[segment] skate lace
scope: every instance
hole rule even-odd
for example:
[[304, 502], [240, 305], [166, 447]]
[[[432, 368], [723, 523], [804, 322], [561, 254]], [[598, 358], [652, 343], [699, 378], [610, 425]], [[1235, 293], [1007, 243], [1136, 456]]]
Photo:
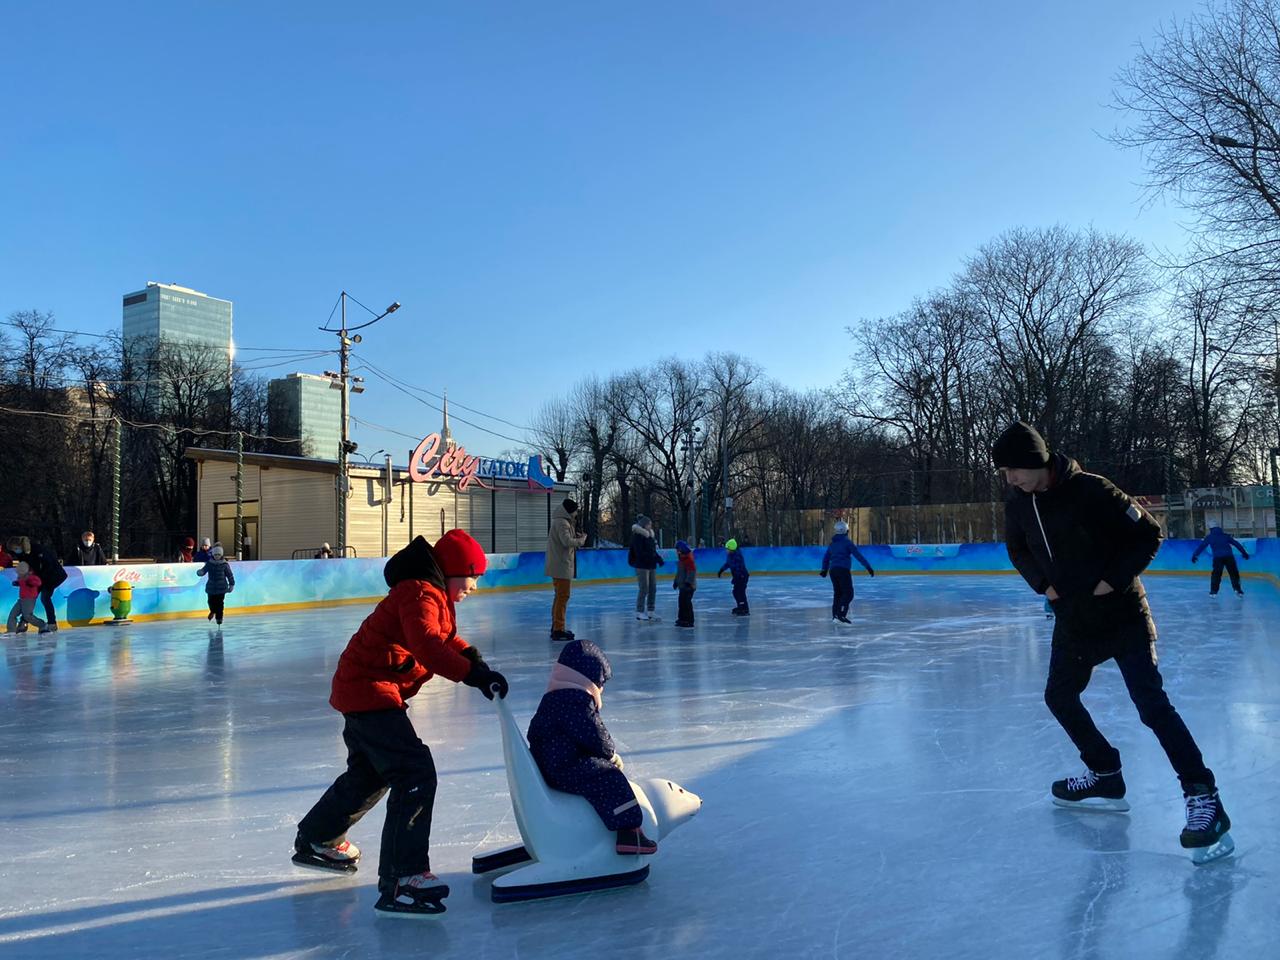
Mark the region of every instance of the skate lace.
[[1080, 777], [1067, 777], [1067, 786], [1069, 791], [1078, 791], [1090, 789], [1098, 783], [1098, 776], [1091, 770], [1086, 770]]
[[420, 889], [440, 885], [439, 878], [429, 871], [422, 873], [400, 880], [400, 886]]
[[1187, 829], [1194, 831], [1203, 831], [1208, 829], [1213, 822], [1217, 807], [1216, 799], [1213, 795], [1187, 796], [1186, 805]]

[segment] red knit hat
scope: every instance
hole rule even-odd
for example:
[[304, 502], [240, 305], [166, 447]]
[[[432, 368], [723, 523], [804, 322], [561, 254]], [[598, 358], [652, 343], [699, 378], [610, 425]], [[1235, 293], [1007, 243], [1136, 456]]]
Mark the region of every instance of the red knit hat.
[[434, 554], [444, 576], [466, 576], [479, 577], [485, 573], [487, 566], [487, 560], [481, 545], [465, 531], [458, 529], [453, 529], [444, 534], [436, 543], [433, 549]]

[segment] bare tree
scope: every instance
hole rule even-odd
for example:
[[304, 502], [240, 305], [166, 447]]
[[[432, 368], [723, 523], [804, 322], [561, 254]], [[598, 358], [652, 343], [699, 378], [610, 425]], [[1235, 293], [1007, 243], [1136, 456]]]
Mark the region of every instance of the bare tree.
[[579, 453], [579, 435], [572, 402], [564, 399], [556, 399], [543, 404], [534, 417], [531, 426], [535, 445], [550, 465], [558, 481], [564, 482], [571, 464]]
[[1280, 13], [1274, 0], [1227, 0], [1159, 30], [1117, 78], [1116, 104], [1130, 116], [1130, 126], [1112, 137], [1118, 144], [1141, 149], [1148, 159], [1148, 188], [1153, 196], [1171, 194], [1198, 214], [1201, 226], [1216, 252], [1252, 264], [1254, 276], [1278, 280], [1276, 250], [1280, 240]]

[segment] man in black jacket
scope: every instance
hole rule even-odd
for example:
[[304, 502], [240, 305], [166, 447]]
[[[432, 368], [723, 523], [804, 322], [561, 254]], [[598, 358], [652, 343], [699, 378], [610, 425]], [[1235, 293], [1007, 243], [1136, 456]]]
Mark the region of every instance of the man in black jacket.
[[1083, 472], [1076, 462], [1060, 454], [1051, 455], [1040, 433], [1021, 421], [1006, 429], [993, 446], [993, 459], [1012, 488], [1006, 504], [1006, 538], [1009, 557], [1033, 590], [1046, 596], [1056, 613], [1045, 702], [1080, 752], [1086, 772], [1052, 784], [1052, 802], [1062, 806], [1127, 811], [1119, 752], [1103, 736], [1079, 699], [1095, 667], [1114, 658], [1143, 723], [1152, 729], [1179, 777], [1186, 800], [1187, 825], [1179, 840], [1199, 863], [1231, 852], [1230, 823], [1217, 792], [1215, 781], [1189, 731], [1165, 694], [1155, 652], [1156, 629], [1139, 575], [1153, 559], [1162, 540], [1159, 523], [1106, 478]]
[[94, 531], [87, 530], [82, 533], [81, 541], [76, 545], [70, 566], [92, 566], [105, 565], [107, 561], [105, 552], [100, 544], [96, 542]]

